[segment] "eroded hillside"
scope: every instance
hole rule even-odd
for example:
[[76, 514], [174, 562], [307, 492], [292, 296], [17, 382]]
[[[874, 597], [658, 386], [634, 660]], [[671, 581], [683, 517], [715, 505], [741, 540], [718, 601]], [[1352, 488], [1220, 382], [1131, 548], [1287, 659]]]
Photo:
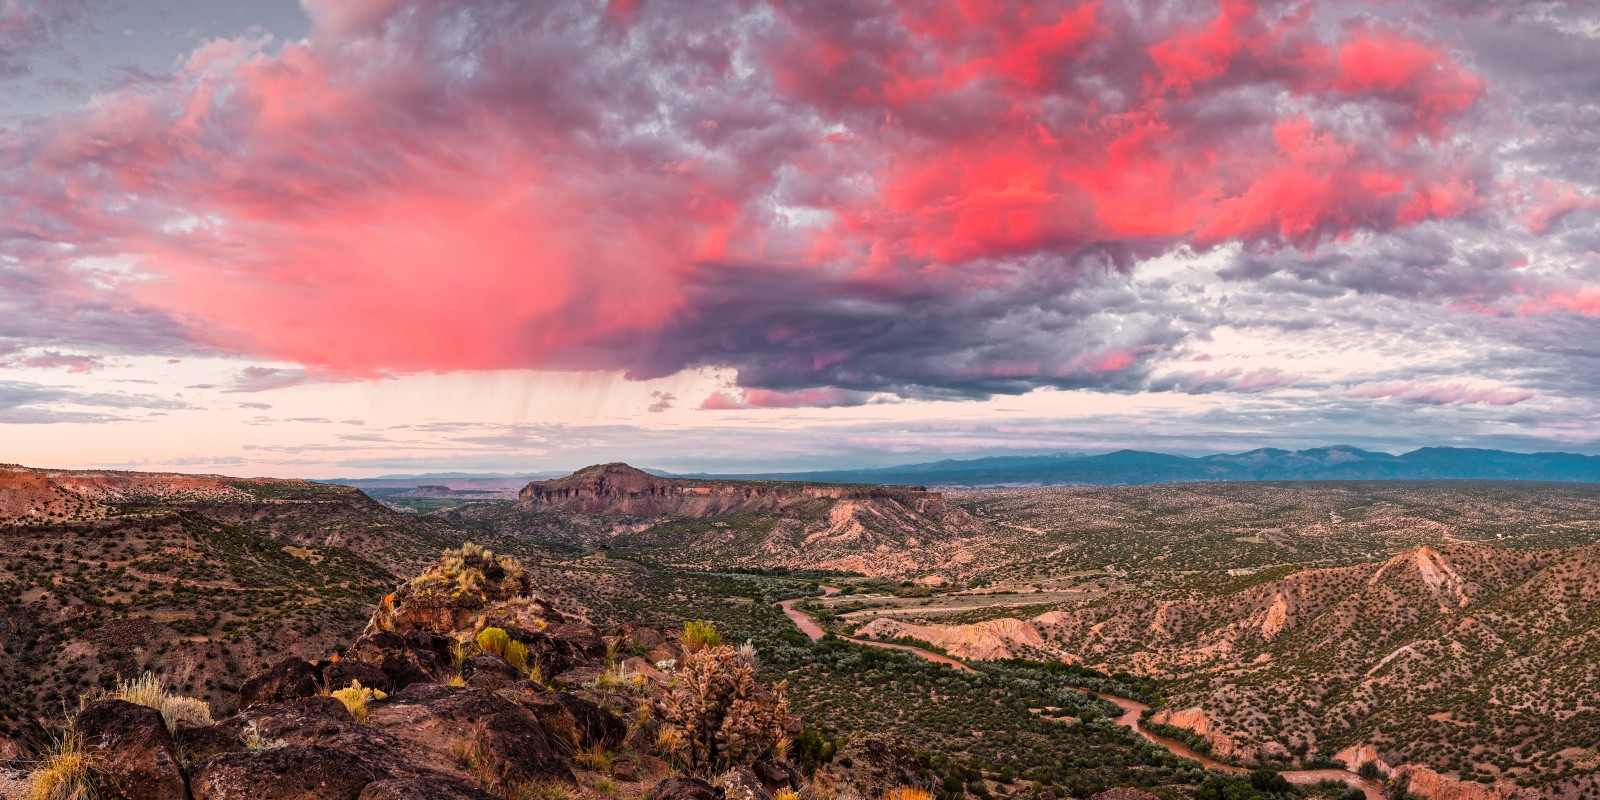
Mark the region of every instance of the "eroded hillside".
[[1330, 759], [1428, 767], [1455, 780], [1547, 787], [1558, 793], [1589, 784], [1600, 761], [1600, 716], [1592, 702], [1600, 690], [1600, 553], [1596, 546], [1532, 551], [1460, 544], [1417, 547], [1380, 562], [1344, 567], [1273, 572], [1152, 592], [1124, 592], [1030, 616], [951, 625], [880, 617], [861, 630], [883, 637], [911, 636], [971, 658], [1028, 656], [1080, 662], [1103, 669], [1123, 669], [1165, 680], [1166, 704], [1151, 720], [1189, 730], [1203, 739], [1218, 757], [1245, 762], [1304, 764]]

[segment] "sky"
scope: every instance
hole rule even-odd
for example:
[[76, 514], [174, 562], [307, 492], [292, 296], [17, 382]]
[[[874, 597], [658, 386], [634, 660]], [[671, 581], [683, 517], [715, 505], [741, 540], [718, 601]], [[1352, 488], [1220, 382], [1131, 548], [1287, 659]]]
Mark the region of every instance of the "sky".
[[1002, 454], [1137, 448], [1188, 454], [1343, 443], [1396, 452], [1429, 444], [1600, 453], [1600, 3], [1571, 0], [1070, 0], [1026, 3], [995, 0], [0, 0], [0, 463], [330, 478], [428, 472], [549, 472], [612, 460], [678, 471], [820, 469]]

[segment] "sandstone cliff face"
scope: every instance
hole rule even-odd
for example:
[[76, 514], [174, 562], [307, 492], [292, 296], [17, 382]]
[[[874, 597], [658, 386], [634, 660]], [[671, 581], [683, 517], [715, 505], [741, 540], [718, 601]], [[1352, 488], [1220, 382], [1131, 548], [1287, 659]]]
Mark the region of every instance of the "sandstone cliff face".
[[762, 513], [780, 511], [794, 505], [817, 500], [867, 500], [913, 493], [921, 504], [944, 506], [938, 495], [913, 489], [903, 491], [874, 487], [831, 486], [754, 482], [702, 481], [660, 478], [627, 465], [614, 463], [589, 467], [562, 478], [530, 483], [519, 494], [518, 508], [529, 511], [560, 511], [602, 516], [653, 517], [665, 515], [701, 519], [738, 513]]
[[664, 563], [697, 566], [738, 566], [831, 569], [877, 576], [911, 577], [938, 583], [972, 574], [1002, 559], [991, 526], [935, 493], [916, 487], [833, 485], [744, 481], [700, 481], [659, 478], [620, 463], [589, 467], [565, 478], [531, 483], [521, 491], [516, 510], [544, 517], [539, 523], [580, 544], [649, 550]]
[[1462, 781], [1450, 778], [1426, 767], [1408, 764], [1396, 769], [1411, 794], [1430, 800], [1534, 800], [1542, 795], [1537, 791], [1505, 783], [1487, 784]]
[[922, 625], [910, 624], [887, 618], [880, 618], [858, 629], [861, 636], [884, 639], [908, 636], [932, 643], [957, 658], [969, 660], [995, 660], [1034, 655], [1047, 644], [1040, 633], [1031, 623], [1013, 618], [1004, 618], [960, 625]]
[[1210, 747], [1212, 755], [1224, 761], [1254, 760], [1256, 756], [1254, 752], [1246, 753], [1236, 740], [1217, 729], [1215, 723], [1200, 706], [1181, 709], [1165, 708], [1152, 715], [1150, 722], [1189, 730], [1202, 737]]

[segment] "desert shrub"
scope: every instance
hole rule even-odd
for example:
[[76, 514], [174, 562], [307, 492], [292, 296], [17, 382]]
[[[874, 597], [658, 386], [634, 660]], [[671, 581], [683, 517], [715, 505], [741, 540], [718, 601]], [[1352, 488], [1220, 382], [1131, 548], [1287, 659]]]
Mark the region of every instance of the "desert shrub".
[[692, 620], [685, 623], [681, 638], [682, 644], [687, 651], [692, 652], [708, 648], [718, 647], [722, 642], [721, 635], [711, 622], [700, 620]]
[[764, 758], [783, 758], [789, 744], [785, 732], [791, 719], [782, 681], [769, 689], [757, 680], [754, 649], [716, 645], [688, 652], [678, 665], [676, 680], [657, 700], [656, 708], [663, 723], [656, 744], [692, 774], [714, 774], [729, 766], [749, 764]]
[[891, 790], [884, 796], [884, 800], [933, 800], [931, 793], [924, 789], [912, 787], [901, 786]]
[[512, 641], [505, 629], [494, 627], [487, 627], [478, 632], [476, 639], [478, 648], [483, 652], [503, 657], [506, 646]]
[[27, 800], [92, 800], [99, 796], [95, 790], [95, 768], [90, 754], [76, 735], [69, 732], [56, 742], [29, 776]]
[[370, 703], [376, 700], [386, 699], [387, 694], [382, 691], [362, 686], [359, 680], [353, 680], [349, 687], [332, 692], [331, 696], [343, 703], [356, 722], [365, 722], [368, 714]]
[[520, 672], [525, 674], [529, 672], [529, 665], [528, 661], [529, 651], [525, 645], [515, 640], [511, 640], [507, 644], [504, 651], [501, 655], [509, 664]]

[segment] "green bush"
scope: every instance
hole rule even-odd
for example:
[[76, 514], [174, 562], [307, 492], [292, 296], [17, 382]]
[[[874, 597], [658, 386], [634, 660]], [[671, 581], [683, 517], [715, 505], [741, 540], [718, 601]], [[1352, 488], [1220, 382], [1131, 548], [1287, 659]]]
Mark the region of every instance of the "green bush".
[[704, 649], [714, 648], [722, 644], [722, 637], [711, 622], [701, 620], [692, 620], [685, 623], [681, 639], [686, 650], [693, 652]]

